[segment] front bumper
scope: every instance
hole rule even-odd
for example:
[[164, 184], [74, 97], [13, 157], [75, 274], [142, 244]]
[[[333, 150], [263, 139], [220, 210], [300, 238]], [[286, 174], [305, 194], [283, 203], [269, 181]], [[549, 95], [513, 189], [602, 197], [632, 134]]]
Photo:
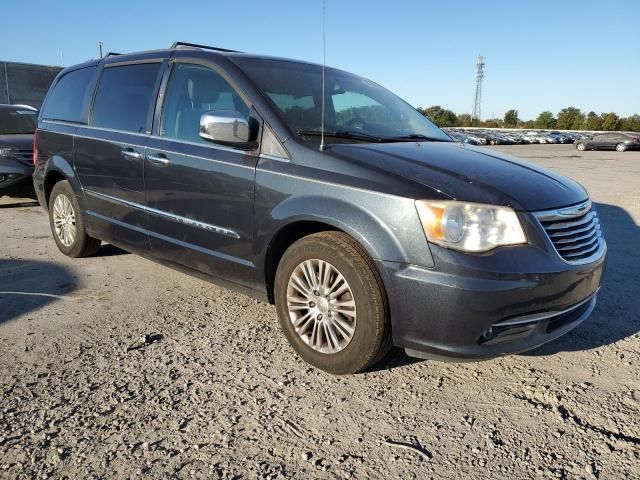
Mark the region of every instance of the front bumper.
[[34, 170], [33, 165], [27, 165], [11, 157], [0, 157], [0, 190], [8, 190], [28, 182]]
[[406, 349], [409, 355], [426, 358], [479, 360], [528, 350], [560, 337], [584, 321], [594, 309], [598, 290], [602, 282], [606, 260], [606, 250], [598, 260], [586, 265], [570, 265], [543, 249], [532, 247], [502, 248], [490, 255], [473, 256], [432, 246], [437, 270], [412, 265], [381, 261], [377, 262], [387, 288], [394, 344]]

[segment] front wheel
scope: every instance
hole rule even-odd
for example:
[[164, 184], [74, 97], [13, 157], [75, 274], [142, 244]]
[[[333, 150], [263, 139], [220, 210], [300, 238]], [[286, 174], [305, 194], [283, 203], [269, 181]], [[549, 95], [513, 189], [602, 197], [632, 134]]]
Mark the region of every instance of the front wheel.
[[585, 151], [586, 149], [586, 145], [582, 143], [578, 143], [577, 146], [577, 150], [580, 151]]
[[384, 357], [391, 345], [391, 336], [386, 297], [382, 282], [374, 264], [359, 244], [343, 232], [321, 232], [300, 239], [288, 248], [278, 266], [275, 283], [275, 300], [281, 326], [291, 345], [305, 361], [329, 373], [342, 374], [359, 372]]
[[93, 255], [100, 247], [100, 240], [91, 237], [85, 232], [84, 220], [74, 193], [68, 181], [60, 181], [53, 186], [49, 201], [49, 216], [52, 233], [59, 250], [67, 256], [76, 258]]
[[621, 152], [623, 152], [627, 150], [627, 148], [626, 144], [622, 143], [620, 143], [616, 145], [616, 151]]

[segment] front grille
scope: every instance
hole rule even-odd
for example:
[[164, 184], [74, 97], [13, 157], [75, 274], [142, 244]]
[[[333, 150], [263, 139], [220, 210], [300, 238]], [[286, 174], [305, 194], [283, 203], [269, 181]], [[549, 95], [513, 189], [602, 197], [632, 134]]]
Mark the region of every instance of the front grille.
[[551, 211], [539, 212], [535, 214], [545, 230], [561, 258], [570, 263], [585, 263], [599, 257], [602, 252], [604, 243], [600, 223], [596, 211], [592, 209], [590, 201], [580, 205]]
[[11, 155], [12, 156], [23, 163], [28, 164], [33, 164], [33, 149], [20, 149], [18, 150], [12, 150]]

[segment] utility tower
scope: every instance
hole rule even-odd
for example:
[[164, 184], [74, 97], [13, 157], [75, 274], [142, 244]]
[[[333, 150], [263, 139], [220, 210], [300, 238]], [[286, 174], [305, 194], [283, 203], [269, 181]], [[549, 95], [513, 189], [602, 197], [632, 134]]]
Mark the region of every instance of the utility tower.
[[476, 86], [475, 90], [474, 103], [472, 113], [472, 119], [477, 120], [481, 120], [481, 111], [482, 89], [482, 81], [484, 77], [484, 73], [485, 65], [484, 57], [480, 55], [476, 62]]

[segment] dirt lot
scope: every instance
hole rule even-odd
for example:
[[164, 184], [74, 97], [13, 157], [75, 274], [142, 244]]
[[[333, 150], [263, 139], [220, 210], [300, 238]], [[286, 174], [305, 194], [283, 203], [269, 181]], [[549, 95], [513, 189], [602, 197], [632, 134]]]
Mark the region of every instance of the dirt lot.
[[[598, 206], [610, 249], [607, 276], [595, 313], [586, 323], [560, 340], [531, 353], [479, 363], [452, 364], [413, 360], [397, 349], [375, 369], [360, 375], [334, 377], [313, 369], [297, 358], [280, 332], [273, 307], [182, 274], [106, 245], [95, 258], [71, 260], [59, 253], [50, 235], [46, 214], [30, 200], [0, 199], [0, 478], [355, 478], [640, 478], [640, 152], [577, 152], [570, 146], [539, 146], [499, 148], [575, 178], [587, 187]], [[417, 447], [417, 452], [384, 442], [399, 442]]]

